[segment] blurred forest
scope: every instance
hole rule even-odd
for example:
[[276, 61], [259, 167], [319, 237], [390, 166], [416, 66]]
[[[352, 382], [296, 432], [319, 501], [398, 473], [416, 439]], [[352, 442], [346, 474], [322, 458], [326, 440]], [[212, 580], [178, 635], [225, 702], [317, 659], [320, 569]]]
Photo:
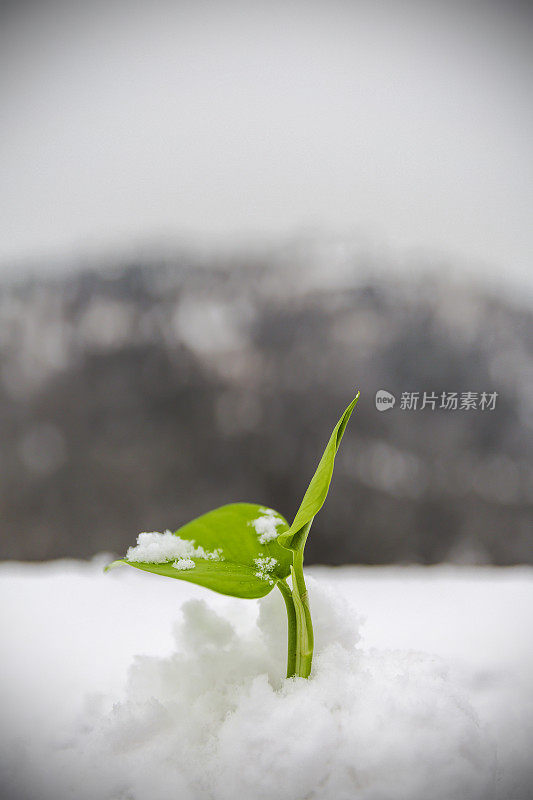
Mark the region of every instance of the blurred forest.
[[[362, 396], [340, 450], [329, 500], [316, 521], [306, 551], [307, 561], [327, 563], [453, 562], [509, 564], [533, 561], [532, 525], [533, 329], [531, 312], [473, 285], [441, 278], [371, 278], [356, 260], [345, 263], [339, 275], [323, 260], [287, 248], [279, 252], [217, 259], [192, 255], [88, 269], [60, 277], [4, 283], [0, 291], [0, 472], [1, 558], [36, 560], [63, 557], [89, 557], [100, 551], [122, 553], [140, 531], [173, 529], [219, 504], [242, 500], [273, 506], [291, 520], [337, 417], [359, 388]], [[379, 388], [399, 395], [405, 391], [498, 391], [495, 411], [402, 410], [376, 411], [374, 397]]]

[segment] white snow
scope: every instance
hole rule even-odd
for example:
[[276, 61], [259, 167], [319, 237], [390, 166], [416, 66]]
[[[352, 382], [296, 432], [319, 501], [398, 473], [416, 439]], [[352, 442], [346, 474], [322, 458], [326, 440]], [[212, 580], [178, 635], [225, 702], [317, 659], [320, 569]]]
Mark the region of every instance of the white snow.
[[[202, 547], [196, 547], [194, 541], [185, 540], [167, 530], [163, 533], [155, 532], [143, 532], [138, 535], [136, 546], [128, 548], [126, 560], [134, 562], [157, 563], [164, 563], [177, 558], [178, 564], [181, 560], [190, 561], [193, 557], [215, 560], [221, 560], [222, 551], [218, 549], [212, 552], [206, 550]], [[186, 569], [191, 567], [179, 566], [178, 569]]]
[[0, 795], [7, 800], [75, 800], [229, 800], [239, 796], [248, 800], [456, 800], [529, 800], [533, 783], [533, 626], [533, 570], [529, 568], [311, 568], [307, 572], [316, 643], [312, 679], [284, 680], [286, 621], [283, 601], [277, 589], [260, 602], [222, 597], [195, 585], [128, 569], [101, 574], [108, 555], [90, 563], [67, 561], [42, 565], [0, 564], [0, 611], [3, 651], [0, 663]]
[[195, 563], [192, 559], [188, 558], [182, 558], [173, 562], [173, 568], [180, 570], [189, 570], [195, 568]]
[[260, 508], [262, 515], [248, 523], [255, 528], [260, 543], [263, 544], [267, 543], [277, 538], [278, 534], [277, 527], [283, 523], [283, 519], [281, 519], [273, 509], [265, 508]]
[[269, 573], [273, 571], [278, 562], [274, 557], [259, 557], [253, 560], [255, 565], [256, 565], [257, 569], [255, 576], [272, 584], [274, 583]]

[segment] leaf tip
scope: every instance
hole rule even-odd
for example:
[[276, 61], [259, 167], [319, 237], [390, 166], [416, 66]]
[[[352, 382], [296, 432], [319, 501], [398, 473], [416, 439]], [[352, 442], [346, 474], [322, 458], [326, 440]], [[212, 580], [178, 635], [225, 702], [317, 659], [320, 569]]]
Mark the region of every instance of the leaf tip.
[[106, 565], [103, 570], [104, 573], [121, 566], [125, 565], [128, 562], [124, 559], [118, 559]]
[[357, 389], [354, 397], [352, 401], [348, 407], [348, 409], [353, 410], [353, 409], [357, 403], [360, 396], [360, 390]]

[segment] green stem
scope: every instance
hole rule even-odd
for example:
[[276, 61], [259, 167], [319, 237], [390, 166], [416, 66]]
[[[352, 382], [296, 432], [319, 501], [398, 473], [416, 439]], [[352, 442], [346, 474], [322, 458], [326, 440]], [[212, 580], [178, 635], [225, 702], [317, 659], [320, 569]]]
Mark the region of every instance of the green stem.
[[291, 568], [292, 582], [292, 595], [296, 616], [296, 645], [295, 674], [300, 677], [307, 678], [311, 671], [314, 644], [312, 623], [307, 591], [304, 578], [303, 567], [303, 552], [306, 539], [312, 523], [312, 519], [298, 534], [298, 546], [293, 553], [293, 564]]
[[285, 579], [276, 581], [286, 603], [288, 622], [288, 640], [287, 677], [298, 677], [308, 678], [311, 671], [314, 641], [312, 624], [307, 591], [303, 571], [303, 552], [305, 544], [312, 522], [312, 520], [294, 536], [295, 547], [291, 547], [293, 554], [293, 563], [291, 567], [292, 592]]
[[296, 657], [297, 623], [295, 606], [292, 593], [285, 579], [277, 581], [277, 584], [283, 596], [286, 606], [288, 622], [288, 639], [287, 662], [287, 678], [294, 677], [296, 665]]

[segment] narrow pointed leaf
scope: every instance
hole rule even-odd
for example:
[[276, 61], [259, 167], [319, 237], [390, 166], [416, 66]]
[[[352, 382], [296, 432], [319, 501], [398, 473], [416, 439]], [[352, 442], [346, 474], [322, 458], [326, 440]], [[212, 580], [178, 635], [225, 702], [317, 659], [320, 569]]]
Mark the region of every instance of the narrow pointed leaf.
[[311, 523], [314, 517], [323, 505], [327, 496], [333, 472], [335, 457], [347, 424], [359, 397], [359, 391], [339, 420], [332, 433], [318, 466], [308, 487], [293, 522], [288, 531], [279, 533], [278, 541], [281, 546], [292, 550], [302, 549]]
[[175, 558], [161, 563], [121, 559], [110, 564], [108, 568], [125, 564], [145, 571], [194, 583], [226, 595], [244, 598], [259, 598], [269, 593], [277, 581], [289, 576], [292, 559], [291, 554], [277, 543], [277, 534], [288, 529], [288, 523], [280, 514], [257, 504], [237, 503], [223, 506], [198, 517], [177, 530], [174, 535], [193, 544], [195, 548], [203, 548], [207, 553], [220, 552], [220, 559], [189, 557], [195, 567], [188, 569], [175, 568]]

